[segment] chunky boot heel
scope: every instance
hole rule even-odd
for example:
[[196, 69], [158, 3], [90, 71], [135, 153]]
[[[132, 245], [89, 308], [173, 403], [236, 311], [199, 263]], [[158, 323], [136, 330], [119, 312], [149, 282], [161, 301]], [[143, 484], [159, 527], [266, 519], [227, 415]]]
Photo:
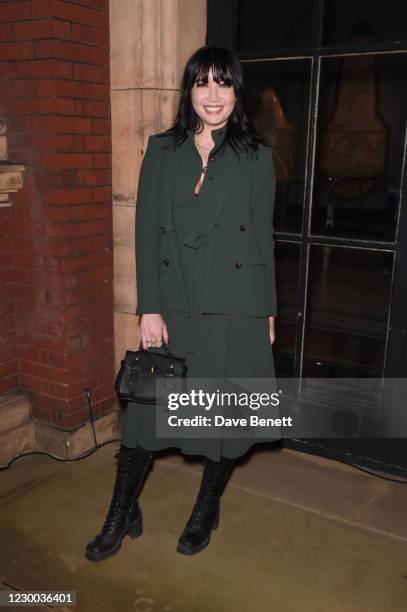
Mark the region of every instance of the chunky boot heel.
[[213, 530], [216, 530], [218, 528], [219, 524], [219, 509], [218, 509], [215, 519], [213, 527]]
[[142, 514], [137, 499], [141, 491], [145, 478], [154, 458], [154, 454], [139, 447], [134, 449], [120, 445], [118, 464], [113, 494], [104, 524], [101, 530], [92, 541], [87, 544], [85, 551], [85, 557], [91, 561], [99, 561], [117, 553], [121, 546], [123, 538], [128, 535], [133, 539], [142, 535]]
[[182, 554], [189, 555], [193, 555], [201, 551], [209, 544], [212, 530], [216, 530], [219, 524], [220, 502], [220, 497], [223, 492], [234, 465], [234, 460], [230, 459], [222, 458], [221, 462], [214, 462], [207, 459], [203, 475], [199, 492], [190, 517], [178, 541], [176, 551]]
[[142, 517], [140, 516], [138, 520], [130, 526], [128, 533], [129, 536], [133, 539], [134, 539], [138, 537], [142, 534]]

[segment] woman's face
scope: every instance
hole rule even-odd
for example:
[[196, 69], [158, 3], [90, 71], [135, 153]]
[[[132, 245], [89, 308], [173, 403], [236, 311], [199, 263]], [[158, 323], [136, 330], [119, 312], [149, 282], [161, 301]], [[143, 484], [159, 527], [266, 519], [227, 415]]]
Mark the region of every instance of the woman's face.
[[233, 85], [227, 86], [222, 82], [218, 83], [213, 80], [212, 68], [208, 70], [208, 83], [199, 80], [195, 82], [191, 91], [191, 100], [193, 108], [202, 121], [205, 128], [216, 129], [225, 125], [234, 108], [236, 100]]

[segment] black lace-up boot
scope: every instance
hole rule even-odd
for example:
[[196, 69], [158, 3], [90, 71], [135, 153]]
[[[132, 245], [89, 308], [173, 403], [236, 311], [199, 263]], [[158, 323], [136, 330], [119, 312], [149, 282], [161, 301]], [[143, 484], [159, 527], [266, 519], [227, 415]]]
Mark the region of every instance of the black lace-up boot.
[[88, 560], [99, 561], [117, 552], [120, 548], [123, 538], [127, 535], [134, 539], [142, 534], [142, 515], [137, 499], [141, 491], [145, 478], [154, 458], [154, 453], [141, 448], [129, 448], [121, 445], [120, 449], [114, 490], [107, 516], [101, 531], [96, 536], [86, 547], [85, 556]]
[[182, 554], [191, 555], [195, 554], [202, 550], [209, 544], [212, 530], [217, 528], [219, 521], [220, 499], [233, 468], [234, 464], [234, 459], [222, 458], [220, 462], [215, 462], [208, 459], [206, 461], [200, 488], [197, 498], [190, 517], [178, 542], [177, 551]]

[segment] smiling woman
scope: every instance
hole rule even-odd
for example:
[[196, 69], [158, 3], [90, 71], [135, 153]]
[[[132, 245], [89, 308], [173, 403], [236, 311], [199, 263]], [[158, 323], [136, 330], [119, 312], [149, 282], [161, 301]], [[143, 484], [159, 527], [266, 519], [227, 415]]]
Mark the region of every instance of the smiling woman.
[[[222, 380], [229, 378], [267, 378], [276, 392], [275, 370], [272, 349], [277, 302], [275, 285], [273, 219], [275, 191], [275, 176], [271, 150], [250, 123], [243, 105], [243, 71], [235, 53], [223, 47], [206, 46], [197, 50], [187, 62], [181, 85], [180, 105], [173, 126], [164, 132], [150, 136], [139, 179], [136, 213], [137, 313], [141, 316], [140, 329], [143, 348], [164, 352], [163, 343], [169, 344], [174, 355], [185, 357], [189, 379]], [[219, 518], [219, 501], [237, 457], [243, 456], [254, 443], [266, 441], [245, 435], [240, 437], [219, 436], [170, 438], [157, 436], [156, 411], [150, 406], [130, 401], [122, 425], [122, 442], [116, 489], [106, 523], [100, 535], [87, 546], [87, 557], [94, 560], [108, 556], [124, 533], [141, 527], [140, 508], [121, 504], [121, 486], [133, 500], [138, 496], [144, 476], [158, 449], [178, 447], [184, 455], [202, 455], [206, 461], [200, 490], [190, 518], [178, 542], [177, 551], [184, 554], [194, 554], [206, 547]], [[136, 468], [125, 485], [121, 485], [121, 469], [129, 473], [128, 461], [135, 461]], [[239, 418], [239, 408], [234, 405], [225, 408], [225, 418]], [[198, 412], [191, 405], [187, 411], [192, 420]], [[267, 440], [272, 443], [282, 437], [274, 432]]]

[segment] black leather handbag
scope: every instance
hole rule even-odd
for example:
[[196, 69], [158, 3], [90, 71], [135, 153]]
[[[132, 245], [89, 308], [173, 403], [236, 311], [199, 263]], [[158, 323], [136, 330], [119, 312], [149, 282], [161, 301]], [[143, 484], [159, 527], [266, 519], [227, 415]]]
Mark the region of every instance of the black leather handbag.
[[166, 343], [161, 344], [167, 354], [157, 353], [149, 349], [144, 349], [141, 341], [139, 351], [126, 351], [125, 357], [121, 362], [121, 366], [115, 381], [115, 389], [120, 399], [126, 401], [134, 401], [149, 404], [165, 404], [168, 393], [183, 393], [186, 388], [186, 375], [187, 367], [185, 358], [173, 356]]

